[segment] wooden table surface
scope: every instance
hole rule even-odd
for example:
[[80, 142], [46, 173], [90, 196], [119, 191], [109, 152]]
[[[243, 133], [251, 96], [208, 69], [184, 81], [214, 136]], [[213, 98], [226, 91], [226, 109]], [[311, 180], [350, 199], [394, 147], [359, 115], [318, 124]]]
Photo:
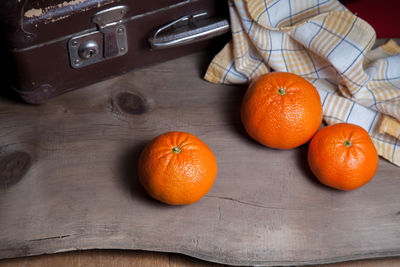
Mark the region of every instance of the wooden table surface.
[[[41, 106], [25, 105], [7, 96], [0, 99], [0, 238], [0, 259], [59, 252], [58, 254], [1, 261], [2, 266], [91, 266], [130, 266], [188, 266], [218, 266], [195, 259], [170, 253], [114, 251], [98, 251], [59, 253], [63, 251], [97, 249], [121, 249], [175, 252], [214, 262], [239, 265], [292, 265], [315, 264], [400, 255], [399, 168], [381, 159], [377, 175], [368, 185], [352, 192], [342, 192], [325, 187], [318, 183], [312, 175], [305, 160], [307, 145], [287, 152], [265, 148], [250, 139], [242, 128], [238, 111], [245, 88], [241, 86], [213, 85], [201, 78], [212, 56], [206, 52], [192, 55], [135, 71], [58, 97]], [[193, 205], [182, 207], [168, 207], [149, 198], [137, 181], [136, 172], [137, 156], [148, 141], [159, 134], [172, 130], [183, 130], [197, 135], [211, 147], [216, 154], [219, 170], [216, 182], [207, 196]], [[399, 264], [398, 258], [355, 263], [388, 266]]]

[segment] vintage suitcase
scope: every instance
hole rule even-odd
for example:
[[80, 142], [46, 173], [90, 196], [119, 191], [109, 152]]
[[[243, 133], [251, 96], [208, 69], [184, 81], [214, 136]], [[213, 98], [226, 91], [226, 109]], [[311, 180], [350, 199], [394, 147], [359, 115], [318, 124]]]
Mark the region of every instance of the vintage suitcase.
[[38, 104], [46, 102], [50, 98], [65, 92], [117, 75], [122, 74], [138, 67], [184, 55], [208, 47], [219, 38], [229, 39], [229, 26], [226, 1], [204, 0], [160, 0], [154, 1], [112, 0], [23, 0], [21, 1], [1, 1], [0, 6], [0, 21], [3, 40], [2, 45], [6, 47], [8, 59], [7, 66], [8, 76], [13, 87], [26, 102]]

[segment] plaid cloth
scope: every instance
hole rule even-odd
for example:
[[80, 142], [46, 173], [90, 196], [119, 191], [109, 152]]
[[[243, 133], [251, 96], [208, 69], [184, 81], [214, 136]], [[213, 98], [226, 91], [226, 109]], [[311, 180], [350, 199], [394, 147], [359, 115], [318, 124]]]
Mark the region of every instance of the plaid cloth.
[[374, 29], [366, 22], [354, 15], [336, 0], [263, 0], [229, 0], [232, 39], [213, 60], [209, 66], [204, 78], [213, 83], [248, 83], [255, 78], [272, 70], [290, 72], [300, 75], [312, 83], [318, 90], [323, 105], [324, 119], [328, 124], [343, 122], [353, 123], [363, 127], [371, 136], [379, 155], [400, 167], [400, 48], [392, 39], [383, 46], [371, 50], [376, 38]]

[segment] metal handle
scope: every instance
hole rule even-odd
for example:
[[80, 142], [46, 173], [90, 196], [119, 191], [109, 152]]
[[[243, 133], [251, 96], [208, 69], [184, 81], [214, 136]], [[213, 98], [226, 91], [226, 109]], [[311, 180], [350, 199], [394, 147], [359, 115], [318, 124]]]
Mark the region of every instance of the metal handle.
[[196, 15], [187, 15], [157, 29], [148, 39], [151, 49], [155, 50], [162, 49], [184, 45], [212, 38], [224, 34], [230, 30], [229, 20], [222, 18], [206, 18], [208, 14], [204, 12]]

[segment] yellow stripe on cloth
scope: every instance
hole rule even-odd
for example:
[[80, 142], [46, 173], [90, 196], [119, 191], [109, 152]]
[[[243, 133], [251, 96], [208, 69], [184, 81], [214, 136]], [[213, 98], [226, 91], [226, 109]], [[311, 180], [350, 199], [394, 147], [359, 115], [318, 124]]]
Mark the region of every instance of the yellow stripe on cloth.
[[400, 122], [397, 120], [388, 116], [385, 116], [380, 126], [379, 131], [381, 133], [386, 133], [398, 139], [400, 139]]
[[272, 1], [254, 0], [229, 0], [232, 40], [215, 57], [210, 64], [204, 78], [212, 83], [222, 83], [247, 84], [262, 74], [272, 71], [292, 72], [302, 76], [315, 85], [323, 102], [324, 120], [329, 124], [341, 122], [349, 122], [359, 125], [368, 131], [381, 156], [399, 166], [400, 165], [400, 48], [393, 39], [381, 46], [372, 50], [376, 37], [373, 28], [367, 23], [350, 12], [338, 0], [312, 0], [308, 1], [296, 0], [276, 0]]

